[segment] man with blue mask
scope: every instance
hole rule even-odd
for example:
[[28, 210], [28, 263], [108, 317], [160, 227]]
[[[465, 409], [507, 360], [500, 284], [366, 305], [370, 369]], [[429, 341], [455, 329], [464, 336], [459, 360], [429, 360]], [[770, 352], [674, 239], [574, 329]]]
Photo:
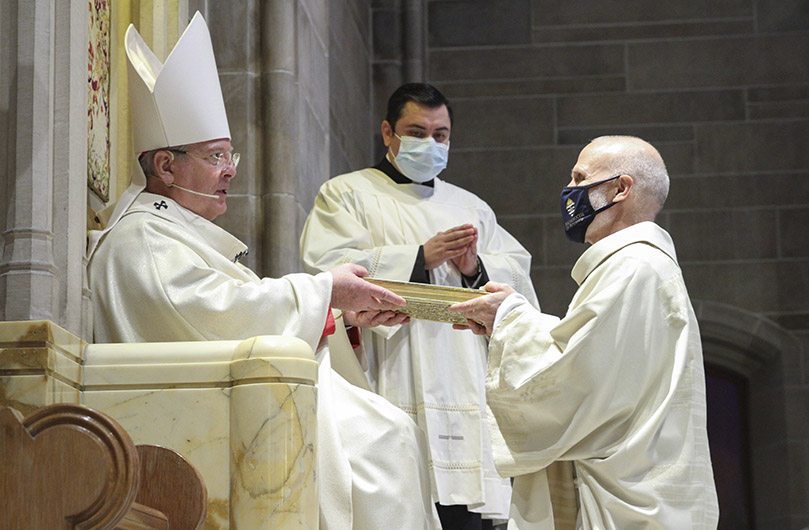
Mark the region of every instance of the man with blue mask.
[[[372, 277], [459, 287], [479, 287], [490, 279], [509, 284], [536, 305], [536, 298], [530, 278], [530, 254], [498, 224], [492, 209], [478, 197], [438, 177], [447, 165], [452, 124], [452, 109], [443, 94], [430, 84], [412, 83], [398, 88], [389, 99], [386, 118], [380, 126], [387, 154], [377, 166], [338, 176], [322, 185], [301, 237], [301, 252], [306, 271], [315, 273], [345, 262], [363, 265]], [[492, 519], [505, 519], [512, 494], [509, 481], [498, 476], [491, 460], [491, 445], [486, 420], [483, 382], [486, 366], [486, 340], [471, 334], [453, 331], [449, 324], [415, 319], [399, 326], [362, 328], [357, 350], [371, 388], [413, 417], [428, 437], [433, 478], [433, 494], [444, 530], [490, 528]]]
[[490, 334], [488, 374], [486, 380], [487, 399], [497, 430], [493, 430], [495, 463], [502, 475], [516, 477], [508, 530], [553, 530], [547, 467], [555, 461], [571, 461], [576, 470], [580, 529], [666, 528], [712, 530], [718, 526], [718, 509], [706, 429], [705, 379], [699, 330], [669, 234], [654, 222], [668, 194], [669, 178], [662, 158], [654, 147], [639, 138], [618, 136], [596, 138], [584, 148], [560, 197], [564, 229], [572, 240], [590, 243], [573, 268], [572, 275], [579, 287], [563, 319], [541, 313], [507, 285], [491, 283], [483, 288], [493, 294], [450, 307], [470, 317], [467, 326], [478, 334]]

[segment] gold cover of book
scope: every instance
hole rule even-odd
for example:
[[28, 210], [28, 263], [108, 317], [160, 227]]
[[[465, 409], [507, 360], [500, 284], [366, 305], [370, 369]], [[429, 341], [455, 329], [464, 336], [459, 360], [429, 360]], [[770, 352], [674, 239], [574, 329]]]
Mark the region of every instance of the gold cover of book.
[[407, 302], [405, 306], [398, 308], [397, 312], [404, 313], [414, 319], [418, 319], [449, 323], [466, 324], [467, 319], [462, 313], [451, 313], [446, 309], [451, 305], [473, 299], [489, 293], [483, 290], [398, 281], [373, 278], [365, 278], [365, 280], [385, 288], [403, 297]]

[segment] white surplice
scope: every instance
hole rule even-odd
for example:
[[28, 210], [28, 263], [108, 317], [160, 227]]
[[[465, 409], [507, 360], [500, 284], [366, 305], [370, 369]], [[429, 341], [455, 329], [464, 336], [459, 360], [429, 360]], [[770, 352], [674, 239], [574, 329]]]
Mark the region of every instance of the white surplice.
[[[450, 324], [414, 320], [400, 327], [363, 330], [362, 339], [369, 367], [368, 376], [372, 387], [382, 396], [409, 414], [427, 434], [433, 471], [435, 500], [443, 504], [461, 504], [492, 518], [504, 518], [509, 508], [510, 482], [497, 475], [491, 460], [491, 444], [486, 423], [483, 381], [486, 367], [486, 340], [469, 332], [453, 330]], [[302, 259], [308, 273], [327, 270], [338, 264], [350, 262], [365, 266], [372, 277], [405, 281], [410, 279], [420, 246], [436, 233], [469, 222], [478, 228], [477, 252], [491, 280], [512, 285], [536, 304], [536, 298], [530, 278], [530, 254], [498, 224], [491, 208], [474, 194], [435, 177], [433, 187], [416, 184], [399, 184], [377, 169], [369, 168], [333, 178], [322, 185], [305, 226], [301, 240]], [[455, 266], [448, 262], [430, 271], [430, 282], [435, 285], [462, 286], [462, 276]]]
[[349, 384], [331, 369], [326, 348], [318, 348], [330, 306], [332, 274], [290, 274], [277, 279], [260, 278], [236, 260], [248, 247], [224, 230], [167, 198], [145, 192], [138, 195], [121, 219], [101, 240], [89, 259], [88, 272], [94, 308], [94, 332], [96, 342], [140, 342], [244, 339], [259, 335], [283, 335], [300, 337], [314, 349], [321, 364], [318, 375], [318, 471], [322, 529], [327, 530], [363, 530], [387, 528], [390, 521], [397, 521], [397, 527], [413, 530], [432, 530], [440, 527], [430, 495], [422, 495], [418, 484], [429, 484], [426, 443], [416, 425], [407, 416], [372, 393]]
[[687, 293], [670, 236], [653, 222], [634, 225], [600, 240], [585, 251], [573, 268], [572, 276], [580, 286], [563, 320], [540, 312], [514, 294], [505, 300], [498, 311], [491, 340], [486, 387], [490, 409], [502, 438], [495, 438], [495, 463], [502, 474], [516, 477], [509, 530], [553, 530], [545, 467], [557, 460], [573, 460], [577, 476], [581, 522], [585, 530], [668, 529], [710, 530], [717, 527], [718, 509], [707, 438], [704, 368], [698, 325]]

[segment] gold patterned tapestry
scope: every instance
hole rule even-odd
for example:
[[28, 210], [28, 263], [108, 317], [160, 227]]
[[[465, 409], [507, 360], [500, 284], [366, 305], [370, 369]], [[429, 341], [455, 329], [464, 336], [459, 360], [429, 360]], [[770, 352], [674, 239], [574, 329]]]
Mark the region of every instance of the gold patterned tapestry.
[[106, 203], [109, 199], [110, 169], [110, 58], [109, 54], [110, 40], [110, 12], [108, 0], [88, 0], [89, 11], [88, 84], [88, 140], [87, 163], [88, 186]]

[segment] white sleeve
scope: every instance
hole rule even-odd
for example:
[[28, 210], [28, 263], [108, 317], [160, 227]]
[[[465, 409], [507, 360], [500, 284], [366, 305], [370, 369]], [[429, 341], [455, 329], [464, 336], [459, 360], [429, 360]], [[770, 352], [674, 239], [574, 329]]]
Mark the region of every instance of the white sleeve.
[[300, 241], [301, 256], [305, 271], [312, 273], [328, 270], [343, 263], [355, 263], [367, 268], [369, 276], [404, 281], [409, 280], [418, 254], [419, 244], [394, 244], [376, 245], [371, 230], [362, 220], [361, 205], [354, 203], [354, 196], [351, 192], [337, 189], [330, 181], [321, 187], [305, 224]]
[[519, 293], [513, 293], [504, 300], [499, 307], [496, 313], [493, 328], [496, 328], [506, 315], [513, 309], [522, 304], [527, 304], [528, 302], [524, 296]]

